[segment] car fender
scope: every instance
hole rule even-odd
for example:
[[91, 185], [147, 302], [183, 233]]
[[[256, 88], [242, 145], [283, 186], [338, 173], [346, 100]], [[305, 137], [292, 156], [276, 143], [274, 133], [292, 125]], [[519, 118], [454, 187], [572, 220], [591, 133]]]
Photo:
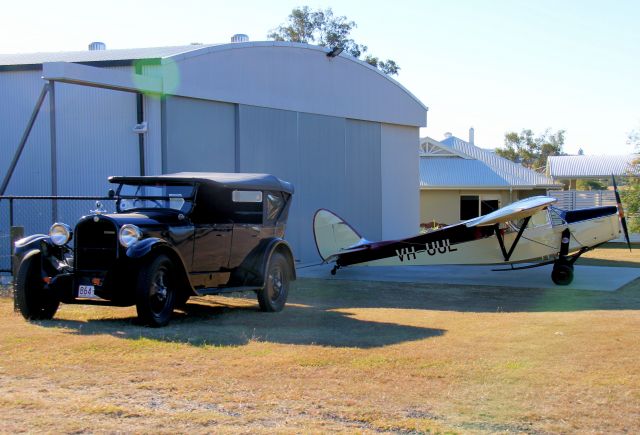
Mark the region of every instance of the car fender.
[[22, 261], [26, 260], [36, 255], [42, 254], [40, 253], [42, 252], [38, 249], [33, 249], [25, 252], [19, 257], [20, 263], [18, 263], [18, 269], [22, 263]]
[[291, 281], [296, 279], [295, 263], [292, 251], [288, 243], [280, 238], [274, 237], [262, 240], [258, 246], [247, 256], [243, 262], [233, 273], [231, 279], [231, 284], [239, 286], [245, 286], [264, 287], [265, 283], [265, 279], [271, 258], [275, 252], [282, 253], [289, 263], [291, 274]]
[[169, 247], [169, 243], [159, 238], [152, 237], [144, 239], [138, 241], [127, 248], [126, 253], [127, 257], [134, 259], [141, 258], [147, 255], [151, 250], [160, 246], [165, 246]]
[[[18, 274], [20, 269], [25, 261], [33, 257], [37, 256], [41, 257], [39, 262], [40, 266], [40, 272], [43, 277], [56, 277], [68, 271], [68, 267], [66, 264], [56, 260], [56, 256], [48, 253], [46, 249], [42, 249], [40, 245], [36, 243], [35, 245], [32, 244], [26, 245], [21, 249], [19, 255], [14, 256], [14, 277]], [[31, 249], [25, 248], [30, 245]]]
[[18, 258], [24, 258], [26, 254], [33, 250], [41, 251], [41, 244], [45, 243], [50, 246], [56, 246], [52, 244], [49, 236], [44, 234], [36, 234], [17, 240], [14, 244], [14, 255]]
[[186, 266], [180, 254], [175, 250], [171, 244], [162, 239], [154, 237], [150, 237], [139, 241], [130, 246], [126, 251], [126, 256], [134, 260], [143, 260], [151, 255], [166, 254], [174, 263], [178, 268], [179, 277], [183, 285], [188, 287], [195, 294], [193, 287], [191, 285]]
[[27, 256], [35, 255], [34, 253], [42, 254], [42, 264], [43, 270], [49, 275], [53, 276], [66, 271], [70, 268], [64, 260], [64, 254], [69, 247], [63, 246], [58, 246], [52, 243], [49, 235], [37, 234], [16, 241], [14, 245], [13, 263], [17, 268]]

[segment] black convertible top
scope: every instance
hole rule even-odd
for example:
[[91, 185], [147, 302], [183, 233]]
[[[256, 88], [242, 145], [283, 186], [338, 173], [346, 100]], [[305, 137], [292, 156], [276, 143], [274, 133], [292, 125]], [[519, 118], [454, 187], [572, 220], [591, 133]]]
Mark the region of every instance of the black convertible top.
[[168, 174], [148, 176], [111, 176], [108, 180], [112, 183], [127, 183], [150, 184], [156, 182], [191, 182], [212, 183], [224, 187], [234, 189], [247, 189], [283, 191], [291, 194], [295, 191], [293, 185], [274, 176], [269, 174], [249, 173], [226, 173], [192, 172], [181, 172]]

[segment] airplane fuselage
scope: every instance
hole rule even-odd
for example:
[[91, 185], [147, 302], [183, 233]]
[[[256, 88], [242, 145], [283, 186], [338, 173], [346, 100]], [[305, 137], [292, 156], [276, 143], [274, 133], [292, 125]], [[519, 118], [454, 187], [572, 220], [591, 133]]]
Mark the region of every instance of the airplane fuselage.
[[620, 236], [620, 227], [616, 207], [602, 207], [600, 212], [589, 216], [577, 216], [560, 224], [553, 225], [546, 209], [543, 213], [547, 213], [547, 219], [532, 220], [522, 233], [512, 254], [505, 258], [505, 250], [501, 249], [496, 231], [498, 231], [507, 252], [516, 240], [518, 231], [513, 229], [495, 226], [478, 226], [469, 228], [463, 223], [447, 227], [443, 229], [400, 240], [374, 243], [346, 251], [338, 256], [336, 262], [340, 267], [354, 264], [372, 266], [426, 265], [450, 264], [454, 265], [475, 264], [504, 264], [524, 262], [557, 256], [560, 250], [563, 231], [568, 228], [570, 232], [569, 252], [575, 252], [583, 248], [595, 246]]

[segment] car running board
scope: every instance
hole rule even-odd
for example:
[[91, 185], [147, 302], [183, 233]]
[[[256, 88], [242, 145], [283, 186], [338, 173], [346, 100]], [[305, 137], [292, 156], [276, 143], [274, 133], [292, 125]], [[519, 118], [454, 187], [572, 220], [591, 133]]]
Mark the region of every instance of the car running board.
[[261, 287], [249, 286], [240, 286], [236, 287], [226, 287], [219, 288], [217, 287], [211, 288], [195, 289], [198, 296], [214, 295], [238, 292], [257, 291], [261, 290]]

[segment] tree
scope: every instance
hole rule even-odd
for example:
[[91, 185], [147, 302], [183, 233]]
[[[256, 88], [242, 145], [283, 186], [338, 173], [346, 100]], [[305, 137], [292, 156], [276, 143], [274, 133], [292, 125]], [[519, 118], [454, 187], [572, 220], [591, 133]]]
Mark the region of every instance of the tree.
[[498, 155], [521, 164], [526, 167], [538, 171], [542, 171], [546, 168], [547, 156], [564, 155], [563, 150], [565, 130], [559, 130], [553, 134], [549, 128], [542, 134], [536, 137], [531, 129], [523, 129], [521, 133], [513, 132], [509, 132], [505, 133], [505, 148], [497, 148], [495, 151]]
[[608, 184], [604, 183], [599, 180], [591, 179], [579, 179], [576, 183], [576, 190], [584, 191], [589, 190], [607, 190]]
[[[268, 34], [267, 38], [277, 41], [284, 41], [314, 44], [329, 48], [342, 47], [345, 52], [358, 59], [368, 51], [368, 47], [357, 43], [350, 37], [351, 31], [357, 27], [356, 22], [348, 20], [346, 16], [334, 16], [332, 8], [313, 10], [306, 6], [301, 6], [293, 9], [286, 23], [280, 25]], [[369, 64], [390, 75], [397, 75], [400, 69], [399, 65], [393, 60], [382, 61], [378, 57], [368, 54], [363, 60]]]
[[[634, 232], [640, 232], [640, 157], [633, 162], [633, 166], [629, 172], [628, 181], [625, 189], [620, 192], [621, 196], [627, 216], [629, 231]], [[628, 136], [627, 144], [631, 145], [636, 153], [640, 153], [640, 130], [633, 130]]]

